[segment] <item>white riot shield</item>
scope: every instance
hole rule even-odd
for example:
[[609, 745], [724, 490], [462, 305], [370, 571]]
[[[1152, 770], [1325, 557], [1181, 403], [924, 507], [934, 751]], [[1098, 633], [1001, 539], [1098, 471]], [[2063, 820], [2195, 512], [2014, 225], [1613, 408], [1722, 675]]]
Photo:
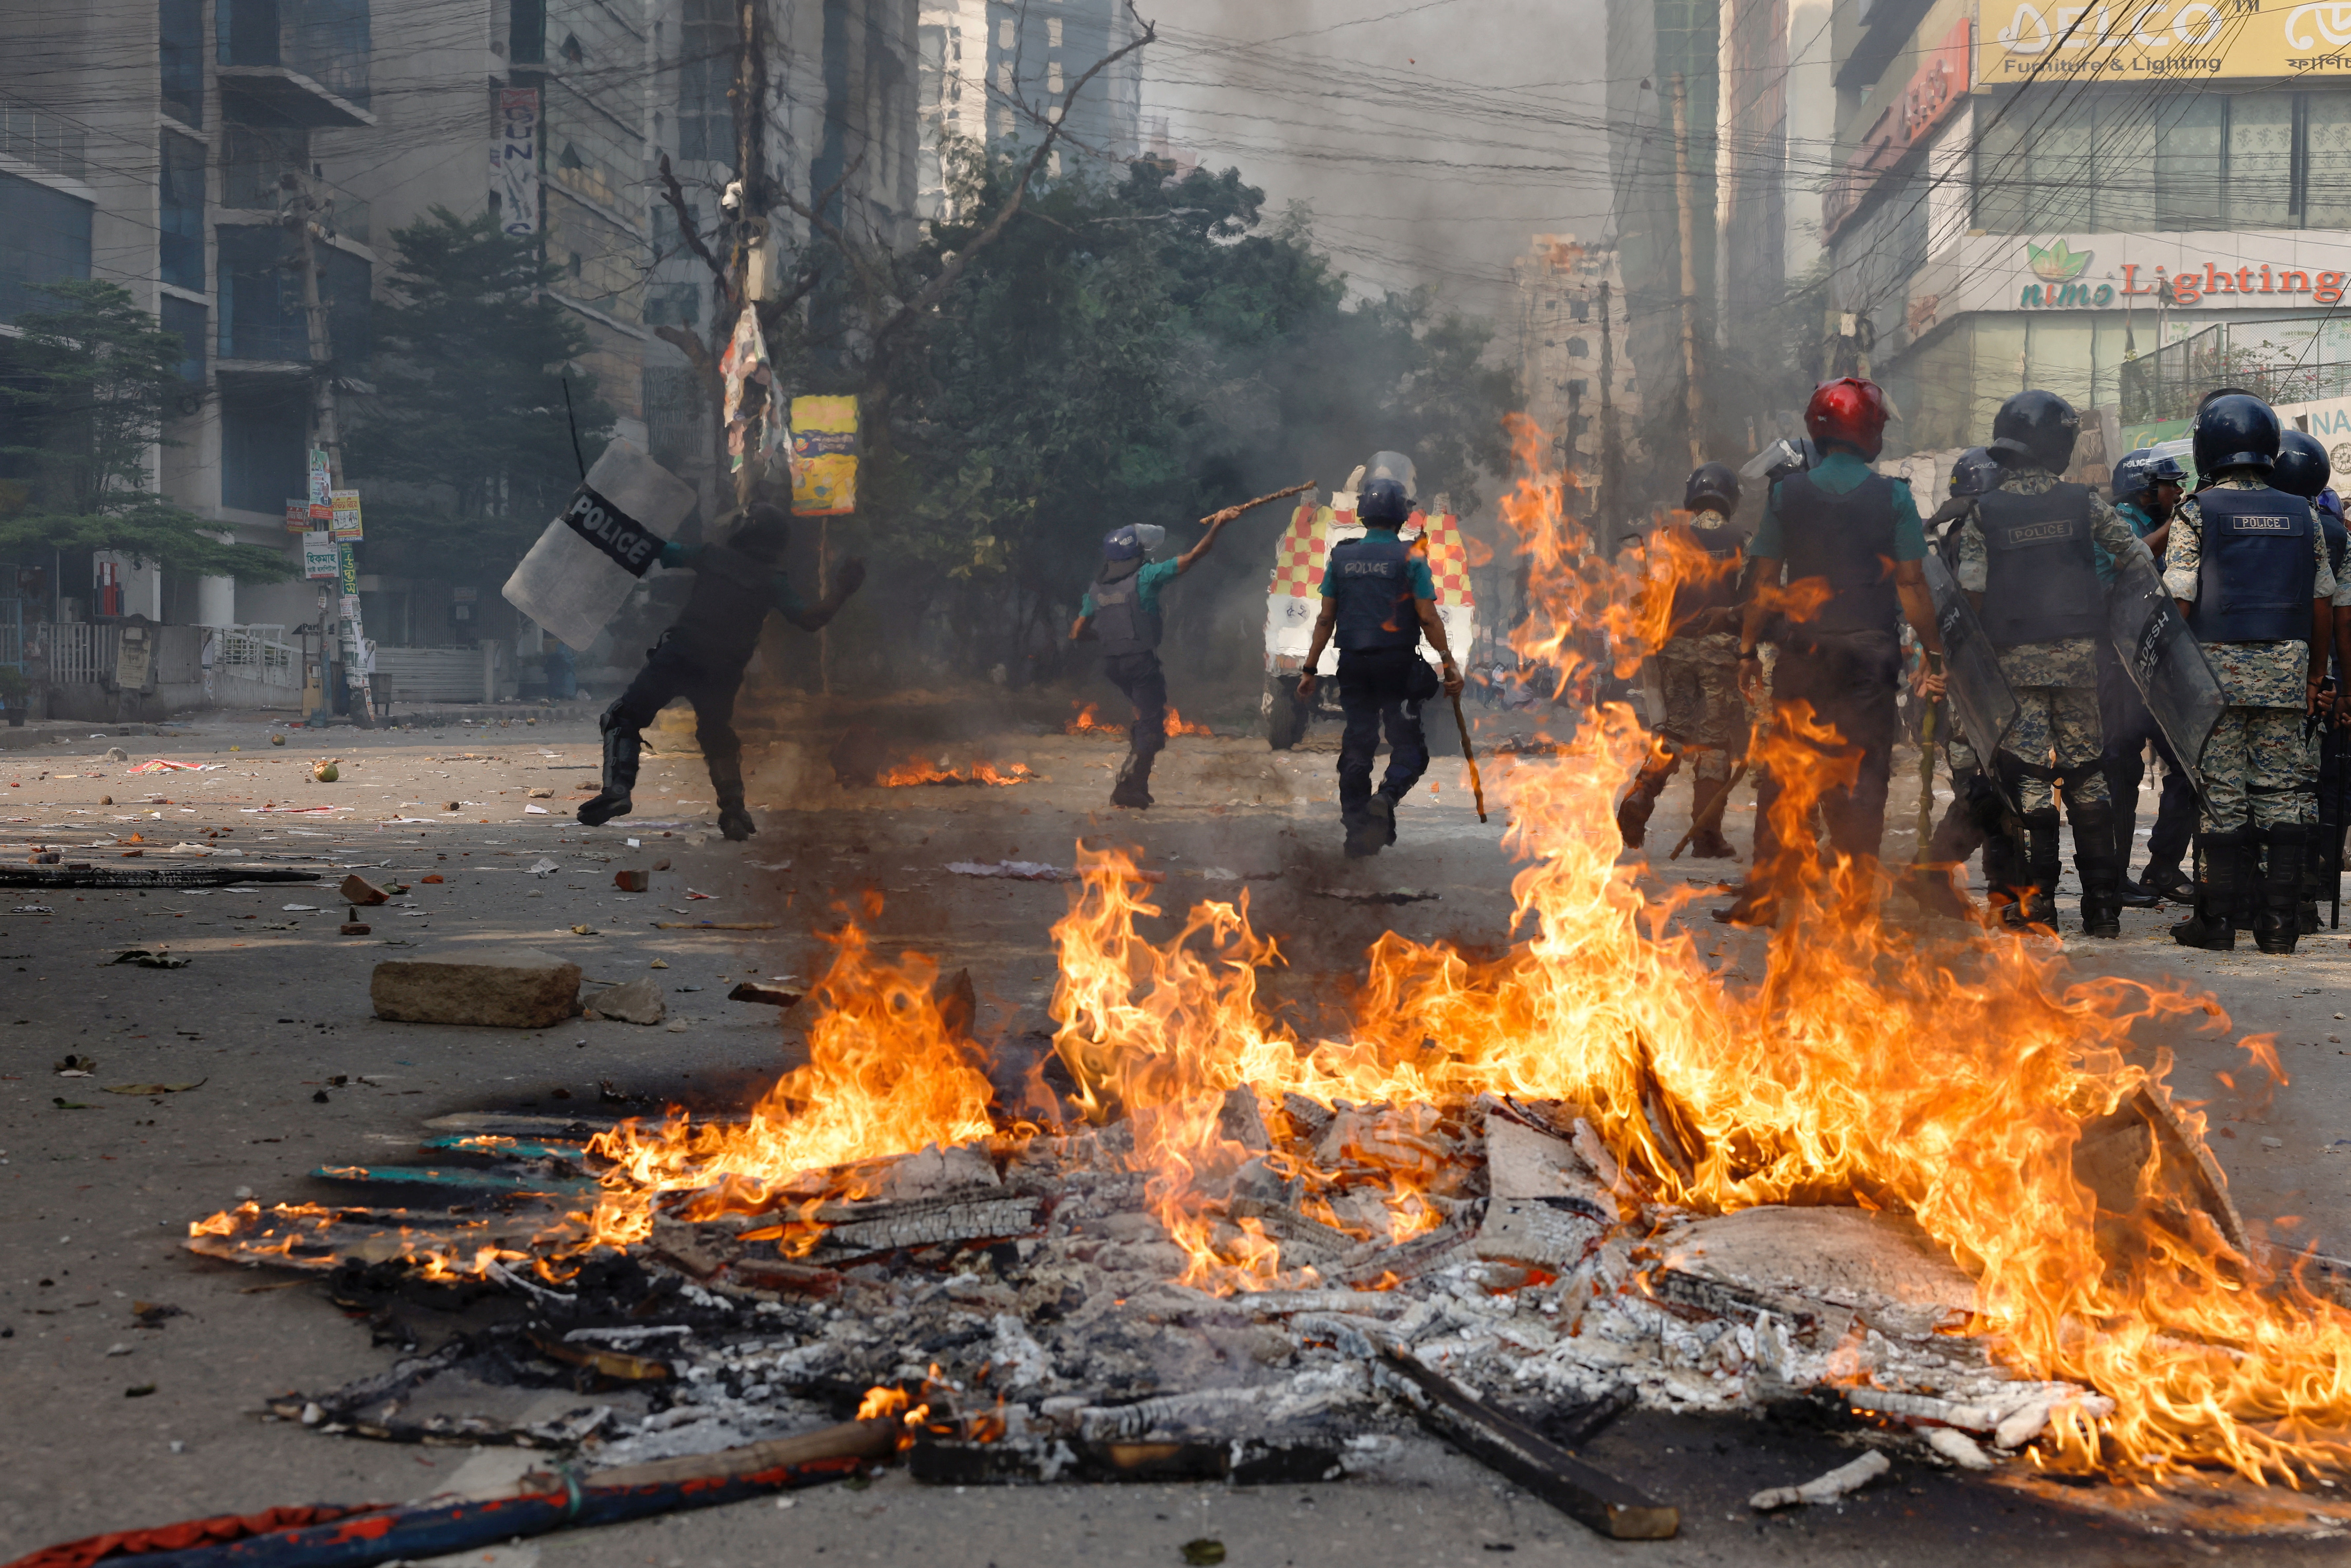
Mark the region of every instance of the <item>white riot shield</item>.
[[2199, 797], [2205, 792], [2199, 764], [2203, 750], [2227, 704], [2220, 684], [2153, 565], [2142, 551], [2117, 563], [2106, 602], [2109, 638], [2125, 668]]
[[697, 494], [631, 442], [612, 439], [559, 517], [551, 522], [504, 585], [503, 596], [527, 616], [576, 651], [591, 644], [642, 577], [656, 563], [663, 546], [693, 510]]
[[2005, 800], [2009, 798], [1996, 763], [2000, 745], [2015, 721], [2020, 709], [1991, 643], [1963, 591], [1938, 555], [1930, 549], [1922, 561], [1941, 640], [1947, 695], [1970, 744], [1975, 748], [1986, 776]]

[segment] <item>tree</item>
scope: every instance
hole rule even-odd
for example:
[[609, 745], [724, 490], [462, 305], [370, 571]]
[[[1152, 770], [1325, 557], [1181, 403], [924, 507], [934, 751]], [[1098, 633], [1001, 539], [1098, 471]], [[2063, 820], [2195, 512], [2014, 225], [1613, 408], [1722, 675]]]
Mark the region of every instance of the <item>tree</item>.
[[102, 280], [67, 280], [37, 287], [57, 300], [57, 308], [19, 317], [20, 337], [0, 342], [0, 409], [5, 409], [8, 437], [0, 453], [21, 478], [0, 486], [0, 552], [43, 549], [113, 549], [166, 570], [269, 582], [290, 575], [282, 551], [228, 542], [218, 528], [151, 489], [150, 455], [161, 444], [167, 410], [190, 391], [179, 370], [186, 350], [181, 338], [162, 329], [124, 288]]
[[392, 235], [401, 259], [376, 314], [375, 394], [356, 412], [346, 450], [346, 473], [366, 490], [369, 538], [475, 575], [500, 574], [522, 555], [576, 486], [580, 475], [567, 416], [567, 392], [583, 439], [608, 432], [612, 412], [596, 398], [594, 376], [569, 367], [590, 349], [586, 329], [547, 293], [558, 271], [539, 259], [533, 241], [505, 235], [490, 214], [467, 219], [438, 207]]

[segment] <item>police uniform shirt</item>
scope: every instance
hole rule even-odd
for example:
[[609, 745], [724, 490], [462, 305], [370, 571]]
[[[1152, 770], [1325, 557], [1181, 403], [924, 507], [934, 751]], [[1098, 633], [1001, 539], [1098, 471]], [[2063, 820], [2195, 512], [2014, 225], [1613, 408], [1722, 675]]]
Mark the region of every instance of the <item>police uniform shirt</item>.
[[[1180, 563], [1174, 559], [1165, 561], [1145, 563], [1135, 575], [1138, 605], [1143, 614], [1155, 615], [1160, 613], [1160, 593], [1163, 587], [1179, 574]], [[1099, 612], [1096, 602], [1090, 591], [1081, 597], [1081, 614], [1091, 619]]]
[[[2230, 706], [2303, 708], [2306, 703], [2309, 644], [2296, 638], [2273, 641], [2203, 644]], [[2164, 572], [2165, 587], [2176, 600], [2192, 603], [2199, 598], [2201, 563], [2201, 512], [2195, 497], [2184, 497], [2174, 509]], [[2338, 606], [2351, 605], [2351, 583], [2338, 583], [2327, 558], [2324, 530], [2314, 513], [2311, 532], [2315, 568], [2312, 595]], [[2235, 471], [2214, 480], [2214, 487], [2252, 489], [2266, 488], [2266, 479]]]
[[[2012, 685], [2033, 686], [2095, 686], [2096, 683], [2096, 638], [2083, 636], [2018, 644], [2000, 651], [2001, 667]], [[2147, 552], [2138, 537], [2102, 496], [2089, 495], [2094, 562], [2101, 584], [2112, 582], [2116, 556]], [[1962, 591], [1981, 594], [1989, 582], [1989, 554], [1975, 507], [1971, 506], [1958, 532], [1955, 579]], [[2043, 468], [2004, 471], [1998, 490], [2026, 496], [2045, 494], [2064, 481]]]
[[[775, 609], [789, 617], [803, 613], [806, 608], [804, 602], [792, 585], [787, 573], [778, 569], [770, 576], [770, 601]], [[673, 541], [664, 544], [658, 558], [659, 564], [666, 569], [693, 569], [706, 548], [700, 544], [684, 544]]]

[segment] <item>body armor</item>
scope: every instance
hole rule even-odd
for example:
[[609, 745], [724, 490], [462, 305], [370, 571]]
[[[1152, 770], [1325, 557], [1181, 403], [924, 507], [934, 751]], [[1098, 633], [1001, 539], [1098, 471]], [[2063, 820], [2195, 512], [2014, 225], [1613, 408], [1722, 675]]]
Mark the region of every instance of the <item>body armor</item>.
[[694, 561], [695, 581], [684, 610], [669, 634], [701, 667], [715, 672], [741, 672], [756, 650], [765, 617], [774, 602], [773, 568], [721, 544], [706, 547]]
[[1781, 481], [1779, 515], [1782, 518], [1789, 583], [1817, 578], [1827, 580], [1832, 595], [1813, 617], [1795, 628], [1800, 642], [1805, 630], [1821, 632], [1894, 632], [1901, 612], [1892, 576], [1895, 542], [1894, 480], [1874, 473], [1845, 496], [1834, 495], [1817, 485], [1809, 474], [1798, 474]]
[[2316, 570], [2311, 538], [2313, 507], [2307, 501], [2282, 491], [2215, 486], [2196, 497], [2202, 522], [2199, 591], [2187, 622], [2200, 643], [2304, 640], [2310, 633]]
[[2105, 628], [2105, 591], [2097, 574], [2092, 532], [2091, 493], [2085, 486], [2061, 484], [2039, 496], [1996, 490], [1977, 499], [1977, 520], [1986, 546], [1988, 575], [1981, 616], [1988, 635], [1999, 647], [2097, 635]]
[[1325, 570], [1336, 586], [1337, 613], [1334, 641], [1343, 652], [1414, 647], [1422, 634], [1412, 591], [1411, 571], [1412, 548], [1394, 536], [1368, 536], [1335, 545], [1328, 553]]
[[1719, 573], [1703, 581], [1677, 582], [1670, 610], [1670, 623], [1677, 635], [1695, 618], [1708, 610], [1734, 608], [1739, 601], [1740, 573], [1736, 564], [1743, 554], [1750, 531], [1726, 519], [1716, 528], [1698, 528], [1692, 524], [1672, 524], [1682, 540], [1702, 550], [1713, 560]]
[[1138, 579], [1144, 561], [1139, 558], [1104, 563], [1090, 590], [1095, 606], [1094, 625], [1104, 656], [1113, 657], [1155, 650], [1160, 643], [1164, 618], [1156, 612], [1143, 608]]

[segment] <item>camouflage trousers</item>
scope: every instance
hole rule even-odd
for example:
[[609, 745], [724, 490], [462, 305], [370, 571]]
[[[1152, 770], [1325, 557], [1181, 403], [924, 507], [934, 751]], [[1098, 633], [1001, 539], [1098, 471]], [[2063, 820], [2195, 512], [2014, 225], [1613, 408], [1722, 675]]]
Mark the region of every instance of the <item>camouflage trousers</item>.
[[2002, 754], [2027, 764], [2033, 771], [2018, 773], [2015, 785], [2018, 812], [2027, 816], [2054, 808], [2054, 785], [2059, 778], [2066, 784], [2069, 803], [2092, 804], [2111, 799], [2100, 761], [2104, 745], [2095, 686], [2066, 685], [2011, 685], [2019, 706], [2016, 721], [2000, 747]]
[[1674, 756], [1688, 756], [1698, 780], [1728, 780], [1735, 758], [1744, 754], [1750, 726], [1747, 706], [1737, 689], [1734, 647], [1730, 663], [1720, 659], [1718, 651], [1705, 645], [1719, 639], [1674, 639], [1658, 655], [1658, 671], [1665, 701], [1664, 719], [1658, 727], [1659, 743]]
[[2201, 832], [2220, 832], [2316, 821], [2316, 753], [2304, 738], [2304, 713], [2298, 708], [2231, 706], [2225, 708], [2203, 751], [2199, 765], [2205, 786], [2199, 824]]

